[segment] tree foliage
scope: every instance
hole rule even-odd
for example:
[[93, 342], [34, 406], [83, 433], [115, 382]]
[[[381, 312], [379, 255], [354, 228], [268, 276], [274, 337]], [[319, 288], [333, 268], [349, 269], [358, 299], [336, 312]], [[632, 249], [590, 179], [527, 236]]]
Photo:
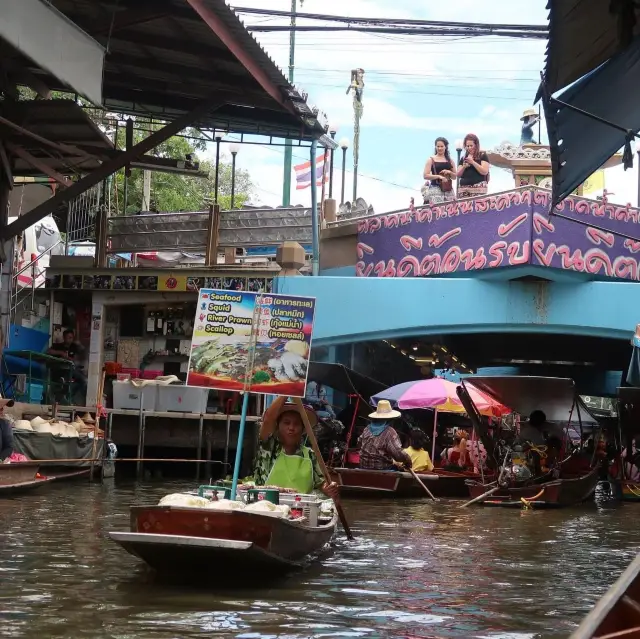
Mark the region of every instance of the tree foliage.
[[[189, 155], [192, 162], [199, 162], [199, 170], [208, 177], [187, 176], [171, 173], [153, 172], [151, 176], [151, 209], [158, 212], [173, 211], [197, 211], [204, 210], [215, 201], [215, 161], [199, 160], [199, 154], [206, 150], [208, 141], [198, 129], [187, 129], [182, 136], [171, 137], [155, 149], [152, 154], [158, 157], [177, 159], [184, 159]], [[123, 169], [116, 176], [117, 203], [112, 201], [112, 207], [117, 207], [119, 214], [132, 214], [141, 210], [143, 198], [143, 170], [133, 168], [127, 180], [127, 195], [125, 208], [125, 174]], [[221, 157], [218, 182], [218, 202], [223, 209], [231, 208], [232, 165]], [[240, 207], [252, 196], [253, 187], [249, 173], [236, 167], [234, 207]], [[142, 125], [140, 130], [134, 130], [134, 144], [150, 133], [149, 125]], [[117, 136], [117, 146], [121, 149], [125, 148], [125, 127], [119, 126]], [[161, 125], [154, 125], [155, 130]]]

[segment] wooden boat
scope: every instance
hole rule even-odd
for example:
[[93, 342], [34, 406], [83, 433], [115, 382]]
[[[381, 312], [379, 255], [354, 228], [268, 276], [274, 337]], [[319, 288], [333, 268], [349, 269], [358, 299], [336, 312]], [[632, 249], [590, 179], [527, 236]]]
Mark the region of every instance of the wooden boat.
[[130, 532], [110, 532], [109, 536], [129, 553], [140, 558], [159, 573], [188, 576], [208, 574], [212, 575], [231, 574], [255, 575], [257, 570], [268, 569], [261, 577], [279, 575], [304, 565], [304, 560], [327, 544], [336, 530], [337, 519], [336, 515], [314, 527], [307, 525], [306, 520], [300, 521], [286, 519], [255, 513], [169, 506], [131, 507]]
[[[535, 508], [567, 507], [584, 502], [592, 496], [600, 477], [600, 468], [594, 468], [587, 474], [576, 477], [566, 477], [540, 483], [535, 483], [525, 486], [504, 487], [492, 494], [485, 500], [476, 503], [486, 506], [520, 508], [524, 505], [529, 505]], [[469, 479], [467, 486], [470, 497], [474, 499], [486, 493], [493, 486]]]
[[638, 555], [619, 578], [600, 600], [575, 631], [571, 634], [570, 639], [640, 639], [640, 555]]
[[37, 488], [51, 482], [52, 478], [38, 476], [39, 464], [35, 462], [20, 462], [9, 464], [0, 464], [0, 496], [12, 494]]
[[[377, 498], [394, 497], [403, 498], [426, 497], [425, 493], [409, 472], [367, 470], [355, 468], [334, 468], [331, 472], [336, 482], [340, 485], [342, 495], [347, 496]], [[477, 479], [478, 475], [471, 472], [454, 472], [436, 468], [433, 472], [425, 473], [419, 473], [418, 477], [424, 482], [428, 482], [428, 487], [435, 497], [448, 498], [465, 498], [469, 495], [466, 480]], [[485, 480], [492, 481], [494, 474], [485, 475]]]

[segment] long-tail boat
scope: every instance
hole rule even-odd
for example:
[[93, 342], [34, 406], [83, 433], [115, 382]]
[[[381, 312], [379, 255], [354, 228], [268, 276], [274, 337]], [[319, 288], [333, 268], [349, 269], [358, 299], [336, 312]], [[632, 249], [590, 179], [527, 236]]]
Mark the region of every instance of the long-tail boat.
[[49, 483], [55, 479], [55, 477], [41, 477], [38, 472], [40, 465], [36, 462], [18, 462], [7, 464], [0, 464], [0, 496], [9, 495], [34, 489]]
[[[331, 472], [334, 479], [341, 487], [341, 494], [354, 497], [381, 498], [389, 497], [408, 498], [426, 497], [424, 490], [410, 473], [406, 472], [368, 470], [355, 468], [333, 468]], [[455, 472], [437, 468], [432, 472], [417, 474], [421, 481], [425, 482], [435, 497], [446, 498], [466, 498], [469, 492], [466, 481], [479, 478], [479, 475], [472, 472]], [[491, 481], [496, 478], [493, 470], [484, 475], [486, 481]]]
[[[480, 505], [517, 508], [528, 507], [542, 508], [569, 506], [583, 502], [592, 496], [600, 477], [600, 469], [591, 465], [588, 460], [582, 465], [577, 454], [571, 454], [555, 468], [554, 476], [547, 473], [524, 480], [516, 480], [504, 471], [511, 456], [507, 452], [496, 481], [490, 482], [466, 481], [470, 497]], [[535, 410], [544, 410], [548, 421], [569, 426], [576, 422], [581, 431], [586, 427], [593, 428], [597, 423], [577, 394], [573, 380], [560, 378], [504, 376], [486, 377], [474, 376], [471, 380], [474, 386], [512, 408], [521, 415], [529, 415]], [[488, 436], [481, 422], [479, 414], [463, 383], [458, 388], [458, 395], [475, 427], [485, 440]], [[489, 442], [487, 450], [494, 449]]]
[[570, 639], [640, 639], [640, 554], [632, 562], [620, 577], [603, 596], [575, 631], [571, 634]]
[[129, 553], [140, 558], [156, 571], [166, 574], [190, 576], [194, 575], [235, 573], [254, 574], [257, 569], [269, 569], [263, 576], [275, 576], [302, 566], [307, 558], [327, 544], [335, 532], [337, 523], [336, 515], [313, 526], [306, 520], [292, 520], [237, 510], [230, 511], [158, 505], [131, 507], [130, 532], [110, 532], [109, 536]]

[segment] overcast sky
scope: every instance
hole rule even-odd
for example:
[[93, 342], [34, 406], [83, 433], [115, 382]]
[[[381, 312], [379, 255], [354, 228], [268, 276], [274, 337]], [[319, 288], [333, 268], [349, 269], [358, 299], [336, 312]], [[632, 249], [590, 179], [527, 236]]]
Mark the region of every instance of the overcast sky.
[[[487, 150], [505, 141], [519, 143], [521, 112], [532, 104], [544, 63], [545, 41], [508, 39], [491, 37], [465, 39], [334, 33], [297, 33], [295, 84], [309, 92], [309, 102], [327, 113], [330, 121], [340, 124], [336, 138], [353, 138], [352, 98], [344, 94], [350, 80], [350, 69], [365, 68], [364, 114], [362, 119], [358, 193], [379, 212], [407, 207], [412, 196], [419, 202], [423, 165], [432, 151], [434, 138], [443, 134], [450, 141], [453, 156], [454, 141], [473, 131]], [[528, 2], [459, 0], [436, 3], [410, 0], [305, 0], [301, 11], [364, 17], [389, 17], [491, 23], [546, 24], [546, 0], [532, 0]], [[283, 155], [282, 147], [244, 146], [238, 155], [238, 166], [249, 171], [256, 186], [255, 202], [273, 206], [282, 203]], [[636, 204], [637, 170], [623, 172], [620, 167], [606, 171], [606, 189], [614, 192], [613, 201]], [[289, 47], [289, 33], [256, 33], [258, 41], [281, 69], [287, 74]], [[290, 0], [233, 0], [232, 6], [290, 10]], [[514, 182], [509, 172], [493, 168], [490, 186], [491, 193], [512, 188]], [[283, 24], [288, 19], [243, 15], [246, 24], [268, 23]], [[293, 176], [292, 203], [310, 204], [310, 190], [296, 191]], [[352, 149], [347, 153], [347, 194], [352, 193]], [[341, 159], [337, 153], [334, 192], [339, 194]], [[308, 160], [307, 153], [300, 149], [294, 150], [294, 164]]]

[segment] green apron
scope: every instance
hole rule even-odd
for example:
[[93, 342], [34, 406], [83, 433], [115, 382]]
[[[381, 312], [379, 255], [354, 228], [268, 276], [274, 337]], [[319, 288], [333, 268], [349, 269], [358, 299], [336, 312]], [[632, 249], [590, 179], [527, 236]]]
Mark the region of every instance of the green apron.
[[303, 456], [295, 455], [288, 455], [281, 451], [277, 457], [265, 483], [267, 485], [291, 489], [303, 494], [308, 494], [312, 493], [314, 487], [313, 478], [313, 465], [307, 447], [302, 447]]

